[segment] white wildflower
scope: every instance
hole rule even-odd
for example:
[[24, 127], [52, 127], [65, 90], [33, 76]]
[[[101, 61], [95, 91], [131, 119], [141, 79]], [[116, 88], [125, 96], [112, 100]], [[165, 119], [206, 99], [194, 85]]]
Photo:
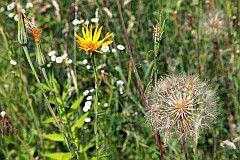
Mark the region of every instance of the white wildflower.
[[63, 59], [62, 57], [56, 57], [56, 63], [62, 63]]
[[120, 50], [124, 50], [126, 48], [122, 45], [117, 45], [117, 49]]
[[15, 65], [18, 63], [14, 60], [10, 60], [10, 64]]

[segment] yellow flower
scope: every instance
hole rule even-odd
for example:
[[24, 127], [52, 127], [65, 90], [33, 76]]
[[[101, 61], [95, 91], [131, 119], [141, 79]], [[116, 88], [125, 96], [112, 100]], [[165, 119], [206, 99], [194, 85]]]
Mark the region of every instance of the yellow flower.
[[108, 32], [105, 37], [101, 40], [99, 40], [101, 34], [102, 26], [98, 29], [98, 24], [95, 29], [94, 34], [92, 32], [92, 24], [90, 28], [90, 30], [87, 25], [84, 30], [84, 27], [82, 27], [82, 30], [83, 38], [81, 37], [75, 32], [74, 35], [77, 39], [76, 41], [80, 46], [79, 48], [89, 52], [91, 57], [93, 52], [96, 52], [102, 54], [103, 52], [97, 50], [99, 47], [108, 45], [112, 43], [114, 41], [110, 40], [106, 41], [109, 37], [111, 37], [113, 33], [110, 33]]

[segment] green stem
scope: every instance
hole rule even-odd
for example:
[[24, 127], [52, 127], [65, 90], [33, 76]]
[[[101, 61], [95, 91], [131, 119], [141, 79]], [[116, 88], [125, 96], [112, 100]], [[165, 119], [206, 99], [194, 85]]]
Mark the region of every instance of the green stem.
[[[72, 155], [73, 160], [74, 159], [78, 159], [76, 153], [77, 150], [75, 145], [74, 144], [72, 139], [71, 138], [72, 136], [73, 138], [73, 136], [70, 130], [71, 130], [70, 125], [69, 127], [69, 131], [71, 135], [71, 137], [68, 134], [66, 130], [66, 128], [64, 124], [62, 127], [62, 132], [64, 135], [67, 141], [67, 144]], [[56, 96], [54, 91], [53, 90], [51, 83], [50, 83], [48, 78], [46, 72], [45, 68], [42, 68], [42, 71], [44, 78], [45, 79], [47, 84], [50, 89], [50, 94], [52, 95], [54, 102], [57, 107], [57, 109], [60, 121], [63, 122], [62, 116], [61, 115], [60, 106], [58, 104]], [[68, 119], [66, 114], [67, 125], [68, 124], [69, 125]], [[65, 108], [64, 105], [63, 107]]]
[[96, 159], [98, 160], [99, 158], [98, 151], [99, 147], [98, 140], [99, 135], [98, 134], [98, 86], [97, 71], [95, 61], [95, 53], [92, 57], [93, 68], [94, 72], [95, 82], [95, 91], [96, 89], [95, 96], [94, 106], [95, 120], [94, 127], [95, 141], [96, 145], [95, 143], [96, 151]]
[[37, 129], [37, 131], [40, 141], [42, 149], [43, 154], [44, 152], [44, 145], [43, 140], [41, 134], [42, 136], [42, 132], [41, 130], [39, 120], [37, 115], [36, 117], [33, 107], [32, 102], [29, 95], [27, 88], [27, 85], [25, 81], [24, 82], [23, 74], [20, 64], [18, 64], [18, 68], [20, 76], [22, 80], [24, 90], [29, 104], [31, 112], [33, 116], [34, 121]]
[[[69, 147], [70, 153], [71, 151], [72, 157], [73, 159], [77, 160], [77, 158], [76, 154], [74, 150], [74, 143], [71, 143], [69, 139], [70, 139], [69, 135], [67, 134], [61, 125], [58, 120], [57, 117], [54, 112], [47, 97], [45, 92], [43, 88], [39, 78], [34, 67], [28, 52], [27, 46], [25, 45], [23, 45], [23, 49], [26, 57], [30, 66], [37, 81], [39, 85], [43, 95], [47, 103], [47, 106], [58, 127], [61, 133], [63, 133], [67, 141], [67, 143]], [[48, 80], [47, 78], [46, 80], [46, 74], [44, 71], [44, 78], [45, 78], [48, 85], [51, 86], [50, 84]], [[61, 121], [61, 115], [59, 111], [59, 117]], [[55, 100], [55, 104], [58, 106], [58, 105]], [[50, 86], [50, 91], [51, 89], [51, 87]], [[45, 69], [42, 70], [45, 71]], [[56, 108], [60, 109], [58, 107]]]

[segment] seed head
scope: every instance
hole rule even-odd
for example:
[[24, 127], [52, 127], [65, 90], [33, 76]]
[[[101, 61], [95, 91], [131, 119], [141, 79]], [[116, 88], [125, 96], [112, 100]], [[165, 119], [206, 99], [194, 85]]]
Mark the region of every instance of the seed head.
[[203, 16], [202, 23], [202, 30], [205, 35], [211, 35], [215, 36], [219, 34], [223, 34], [226, 33], [227, 28], [226, 21], [226, 16], [222, 10], [215, 9], [207, 11]]
[[149, 96], [149, 105], [148, 118], [151, 123], [156, 131], [159, 131], [163, 136], [165, 144], [171, 136], [187, 136], [195, 138], [197, 140], [199, 135], [199, 131], [204, 128], [209, 127], [209, 123], [216, 115], [216, 109], [215, 92], [208, 87], [206, 82], [201, 82], [198, 75], [188, 75], [185, 73], [181, 73], [183, 74], [177, 75], [178, 74], [168, 75], [160, 79], [156, 84]]

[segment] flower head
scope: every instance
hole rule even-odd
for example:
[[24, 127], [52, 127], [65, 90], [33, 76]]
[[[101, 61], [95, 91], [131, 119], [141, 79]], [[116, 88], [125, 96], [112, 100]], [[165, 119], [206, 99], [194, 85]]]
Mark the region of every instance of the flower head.
[[28, 8], [32, 8], [33, 6], [34, 5], [30, 2], [28, 2], [25, 7], [28, 9]]
[[125, 46], [121, 45], [117, 45], [117, 49], [122, 50], [126, 49], [125, 48]]
[[7, 9], [8, 11], [13, 9], [15, 7], [15, 3], [13, 2], [7, 5]]
[[83, 38], [81, 37], [75, 32], [74, 35], [78, 40], [75, 41], [81, 46], [79, 48], [89, 52], [91, 57], [93, 52], [101, 53], [102, 55], [102, 52], [97, 50], [99, 47], [108, 45], [112, 43], [114, 41], [110, 40], [106, 41], [109, 37], [111, 37], [113, 33], [107, 33], [105, 37], [101, 40], [99, 40], [101, 33], [102, 27], [98, 28], [98, 24], [95, 29], [94, 34], [92, 31], [92, 25], [89, 30], [88, 26], [85, 27], [85, 30], [83, 26], [82, 29]]
[[10, 60], [10, 64], [15, 65], [18, 63], [14, 60]]
[[72, 22], [73, 25], [75, 26], [79, 24], [81, 24], [79, 19], [74, 19]]
[[152, 124], [155, 130], [161, 132], [164, 138], [164, 143], [172, 136], [170, 135], [180, 136], [180, 137], [184, 135], [195, 138], [197, 143], [200, 130], [204, 128], [209, 126], [210, 120], [216, 116], [216, 107], [215, 92], [209, 89], [206, 82], [201, 82], [198, 75], [188, 75], [185, 73], [178, 75], [169, 75], [165, 77], [160, 79], [155, 86], [149, 97], [149, 105], [148, 118]]
[[92, 17], [91, 22], [96, 23], [100, 20], [97, 18], [93, 18]]
[[63, 59], [61, 56], [60, 57], [56, 57], [56, 63], [62, 63]]
[[107, 52], [109, 51], [109, 46], [105, 45], [104, 44], [101, 48], [101, 51], [106, 53]]
[[202, 21], [202, 30], [204, 34], [209, 35], [215, 35], [213, 36], [220, 34], [225, 33], [227, 29], [226, 22], [226, 17], [223, 11], [221, 10], [213, 9], [215, 10], [210, 10], [204, 14]]
[[29, 21], [25, 15], [24, 16], [24, 21], [25, 25], [29, 32], [31, 32], [34, 37], [35, 43], [38, 44], [40, 43], [40, 41], [39, 37], [40, 31], [36, 26], [36, 25]]

